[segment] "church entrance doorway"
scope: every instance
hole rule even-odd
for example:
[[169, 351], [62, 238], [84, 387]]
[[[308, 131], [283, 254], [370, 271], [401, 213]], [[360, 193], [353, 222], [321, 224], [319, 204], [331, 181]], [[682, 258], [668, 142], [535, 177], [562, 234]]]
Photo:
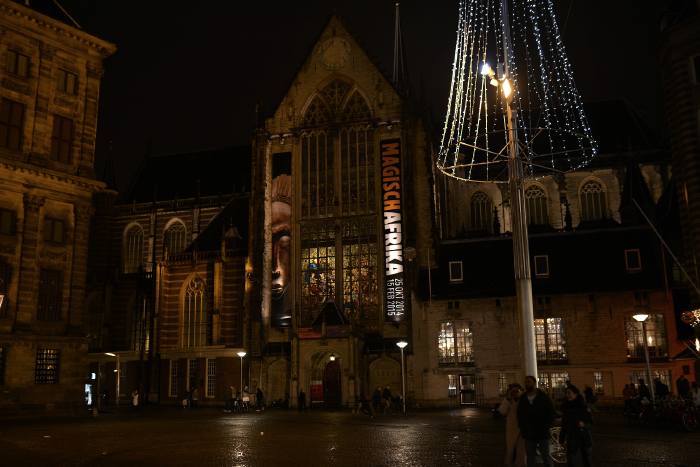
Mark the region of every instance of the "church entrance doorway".
[[340, 407], [342, 399], [341, 386], [341, 369], [338, 360], [333, 360], [328, 362], [325, 368], [323, 376], [323, 382], [324, 404], [325, 408], [336, 408]]

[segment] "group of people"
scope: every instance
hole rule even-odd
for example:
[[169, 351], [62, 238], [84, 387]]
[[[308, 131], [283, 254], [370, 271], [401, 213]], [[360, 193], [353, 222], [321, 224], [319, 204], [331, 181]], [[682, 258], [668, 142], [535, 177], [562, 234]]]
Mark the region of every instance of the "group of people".
[[394, 396], [391, 391], [390, 386], [387, 386], [383, 389], [378, 385], [372, 393], [371, 399], [367, 399], [363, 393], [360, 397], [358, 407], [359, 411], [373, 418], [375, 417], [377, 413], [387, 413], [394, 409], [397, 410], [402, 406], [402, 400], [400, 395]]
[[[509, 385], [506, 397], [497, 409], [506, 419], [506, 446], [505, 465], [514, 467], [535, 466], [538, 450], [545, 465], [552, 467], [552, 461], [549, 455], [550, 447], [550, 431], [557, 416], [551, 397], [537, 387], [537, 379], [533, 376], [526, 376], [524, 388], [518, 383]], [[579, 459], [585, 467], [591, 466], [592, 437], [590, 429], [592, 422], [591, 411], [579, 388], [569, 383], [566, 388], [566, 397], [561, 407], [562, 416], [559, 442], [566, 445], [568, 465], [577, 465]]]
[[[250, 399], [250, 394], [247, 386], [244, 387], [242, 392], [238, 392], [235, 386], [229, 386], [227, 394], [228, 396], [225, 404], [224, 413], [247, 411], [251, 408]], [[258, 387], [255, 394], [255, 407], [256, 411], [264, 411], [266, 406], [264, 394], [261, 388]]]
[[[660, 378], [653, 379], [653, 388], [654, 390], [653, 397], [650, 388], [646, 384], [644, 379], [639, 379], [636, 387], [634, 383], [626, 384], [623, 390], [624, 406], [626, 413], [636, 413], [640, 411], [641, 407], [650, 404], [654, 395], [658, 402], [669, 401], [673, 397], [667, 384], [663, 383]], [[696, 407], [700, 407], [700, 389], [695, 381], [691, 383], [683, 373], [676, 381], [676, 387], [678, 399], [692, 402]]]

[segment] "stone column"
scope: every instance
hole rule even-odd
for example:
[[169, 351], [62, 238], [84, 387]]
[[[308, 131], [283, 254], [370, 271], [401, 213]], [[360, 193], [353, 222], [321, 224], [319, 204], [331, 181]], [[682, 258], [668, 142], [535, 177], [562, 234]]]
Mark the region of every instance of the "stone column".
[[15, 328], [28, 327], [36, 317], [37, 300], [39, 276], [37, 261], [37, 254], [39, 219], [40, 210], [46, 199], [34, 195], [24, 194], [24, 212], [21, 235], [22, 241], [20, 259], [18, 290], [18, 296], [16, 308]]
[[67, 323], [69, 327], [78, 331], [82, 328], [87, 274], [87, 260], [88, 250], [90, 221], [94, 211], [93, 207], [88, 204], [74, 204], [73, 246], [71, 260], [71, 279], [69, 321]]

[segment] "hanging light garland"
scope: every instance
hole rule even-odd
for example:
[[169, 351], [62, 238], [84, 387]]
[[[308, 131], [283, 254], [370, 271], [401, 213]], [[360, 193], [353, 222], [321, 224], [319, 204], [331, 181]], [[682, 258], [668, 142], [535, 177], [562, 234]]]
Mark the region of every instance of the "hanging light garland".
[[598, 151], [584, 112], [582, 100], [576, 88], [571, 65], [568, 60], [556, 19], [552, 0], [509, 0], [508, 17], [504, 19], [500, 0], [460, 0], [458, 14], [457, 37], [452, 69], [452, 76], [437, 166], [445, 174], [461, 180], [503, 182], [508, 180], [507, 159], [508, 134], [506, 108], [508, 104], [514, 110], [519, 154], [527, 178], [559, 172], [575, 170], [588, 164]]

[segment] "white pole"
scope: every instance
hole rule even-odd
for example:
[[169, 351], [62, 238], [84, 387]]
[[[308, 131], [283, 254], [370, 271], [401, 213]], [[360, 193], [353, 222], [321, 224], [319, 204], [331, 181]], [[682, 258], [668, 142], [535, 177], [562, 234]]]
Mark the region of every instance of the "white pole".
[[120, 382], [120, 377], [121, 373], [120, 368], [120, 356], [118, 353], [116, 356], [116, 405], [118, 408], [119, 404]]
[[652, 376], [651, 371], [647, 340], [647, 333], [646, 320], [642, 321], [643, 341], [644, 352], [645, 356], [646, 372], [647, 380], [649, 385], [649, 389], [651, 393], [652, 401], [652, 406], [655, 406], [655, 392], [654, 383], [652, 380]]
[[[523, 172], [522, 163], [518, 155], [517, 110], [513, 109], [509, 97], [503, 96], [506, 103], [508, 143], [508, 163], [509, 185], [511, 201], [511, 214], [516, 297], [521, 317], [523, 348], [523, 369], [526, 376], [530, 375], [537, 378], [537, 364], [534, 329], [534, 320], [527, 226], [527, 217], [524, 199]], [[505, 79], [510, 79], [508, 70], [509, 52], [511, 46], [507, 0], [501, 0], [501, 11], [503, 27], [503, 50]]]
[[404, 348], [402, 347], [400, 348], [401, 352], [401, 361], [402, 383], [402, 407], [403, 413], [405, 416], [406, 412], [406, 404], [405, 385], [404, 354]]
[[240, 356], [240, 389], [241, 397], [243, 397], [243, 356]]

